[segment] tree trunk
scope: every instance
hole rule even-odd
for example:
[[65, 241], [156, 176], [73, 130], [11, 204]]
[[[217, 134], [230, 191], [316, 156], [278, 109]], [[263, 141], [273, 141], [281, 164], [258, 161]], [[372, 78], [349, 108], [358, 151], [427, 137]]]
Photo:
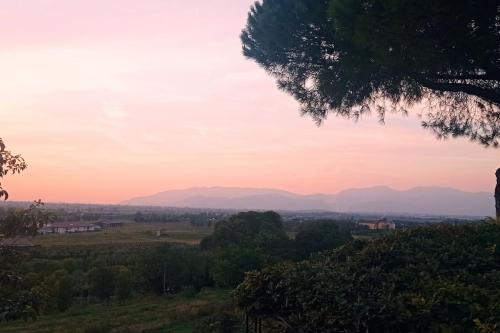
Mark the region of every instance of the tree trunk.
[[499, 222], [500, 224], [500, 167], [496, 172], [497, 182], [495, 190], [495, 196], [496, 210], [496, 214], [497, 222]]

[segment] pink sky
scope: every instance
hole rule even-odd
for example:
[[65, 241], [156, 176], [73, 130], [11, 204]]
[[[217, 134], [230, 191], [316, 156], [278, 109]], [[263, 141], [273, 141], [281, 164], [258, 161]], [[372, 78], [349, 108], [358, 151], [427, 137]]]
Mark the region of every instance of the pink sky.
[[439, 141], [420, 127], [416, 115], [405, 118], [393, 116], [382, 127], [373, 116], [358, 123], [332, 117], [319, 129], [310, 118], [300, 116], [297, 105], [291, 97], [278, 90], [273, 81], [258, 65], [242, 57], [239, 36], [252, 0], [120, 0], [18, 0], [3, 2], [0, 8], [0, 38], [2, 45], [0, 56], [0, 133], [11, 150], [24, 155], [30, 167], [23, 174], [6, 178], [4, 182], [13, 200], [30, 200], [38, 198], [48, 201], [112, 203], [132, 197], [171, 189], [198, 186], [232, 186], [280, 188], [300, 193], [336, 192], [345, 188], [386, 185], [399, 189], [427, 185], [449, 186], [472, 191], [493, 191], [494, 169], [500, 166], [500, 150], [486, 149], [462, 139]]

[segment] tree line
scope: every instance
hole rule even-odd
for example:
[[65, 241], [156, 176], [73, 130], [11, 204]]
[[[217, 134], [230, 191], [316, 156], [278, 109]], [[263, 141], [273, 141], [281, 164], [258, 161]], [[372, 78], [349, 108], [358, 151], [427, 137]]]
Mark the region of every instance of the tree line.
[[[261, 269], [269, 265], [285, 261], [291, 262], [304, 259], [311, 253], [337, 247], [351, 240], [349, 225], [332, 221], [305, 222], [294, 239], [288, 236], [283, 227], [280, 215], [273, 212], [247, 212], [237, 214], [224, 221], [218, 222], [212, 235], [204, 238], [199, 246], [169, 244], [146, 246], [127, 245], [105, 246], [71, 246], [48, 248], [38, 248], [21, 251], [10, 248], [3, 248], [11, 254], [0, 256], [5, 260], [0, 267], [2, 273], [16, 276], [15, 280], [1, 282], [0, 299], [3, 319], [33, 318], [40, 314], [66, 310], [73, 304], [95, 302], [122, 301], [130, 297], [149, 294], [163, 295], [181, 293], [195, 294], [203, 288], [233, 288], [243, 281], [246, 272]], [[5, 216], [0, 222], [0, 230], [13, 226]], [[16, 209], [10, 216], [20, 214], [24, 209]]]

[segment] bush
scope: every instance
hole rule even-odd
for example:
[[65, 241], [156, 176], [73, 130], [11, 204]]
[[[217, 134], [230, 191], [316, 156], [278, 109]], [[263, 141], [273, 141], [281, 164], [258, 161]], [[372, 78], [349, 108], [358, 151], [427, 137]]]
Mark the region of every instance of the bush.
[[101, 300], [105, 300], [110, 299], [114, 292], [115, 288], [114, 277], [114, 273], [112, 268], [103, 266], [104, 267], [98, 267], [91, 270], [90, 275], [91, 291], [93, 295], [97, 297]]
[[333, 221], [316, 221], [312, 222], [307, 222], [300, 226], [297, 234], [295, 238], [295, 246], [297, 255], [299, 259], [307, 259], [310, 254], [322, 251], [334, 249], [352, 240], [349, 225], [340, 225]]
[[255, 249], [234, 246], [223, 250], [219, 250], [215, 252], [214, 261], [211, 270], [212, 277], [218, 287], [225, 288], [231, 288], [236, 286], [243, 281], [246, 272], [262, 268], [264, 265], [265, 260], [264, 256]]
[[264, 253], [278, 256], [281, 255], [288, 256], [287, 249], [289, 239], [283, 227], [280, 215], [272, 211], [266, 212], [256, 212], [250, 211], [248, 212], [242, 212], [232, 216], [226, 221], [221, 221], [216, 223], [213, 234], [202, 240], [200, 245], [202, 249], [223, 249], [235, 246], [254, 248], [258, 249]]
[[71, 277], [67, 275], [60, 278], [57, 285], [57, 307], [59, 311], [63, 312], [67, 310], [71, 306], [72, 302], [72, 282]]
[[128, 268], [124, 267], [120, 267], [116, 274], [115, 281], [115, 289], [116, 295], [119, 300], [125, 300], [130, 298], [132, 290], [132, 273]]
[[250, 273], [235, 292], [238, 305], [254, 317], [285, 322], [297, 331], [316, 332], [485, 332], [499, 329], [500, 311], [500, 225], [488, 224], [474, 224], [455, 227], [444, 225], [417, 228], [387, 236], [371, 242], [355, 241], [330, 253], [311, 260], [294, 264], [283, 264], [267, 268], [260, 272]]
[[208, 253], [202, 253], [199, 249], [183, 246], [163, 245], [159, 247], [139, 258], [137, 270], [138, 274], [144, 281], [144, 287], [158, 294], [162, 294], [164, 290], [169, 293], [177, 292], [184, 287], [191, 286], [198, 290], [212, 283], [208, 275]]

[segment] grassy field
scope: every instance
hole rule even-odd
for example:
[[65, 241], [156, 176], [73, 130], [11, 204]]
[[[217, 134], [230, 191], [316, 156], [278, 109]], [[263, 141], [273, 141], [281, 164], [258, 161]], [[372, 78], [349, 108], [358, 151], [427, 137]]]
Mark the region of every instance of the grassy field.
[[168, 297], [152, 296], [133, 299], [122, 304], [114, 303], [95, 304], [86, 306], [75, 306], [66, 312], [43, 316], [39, 317], [37, 321], [18, 321], [11, 323], [0, 323], [0, 333], [99, 333], [103, 332], [118, 333], [163, 332], [173, 332], [178, 333], [191, 332], [197, 319], [211, 314], [223, 308], [229, 299], [229, 292], [218, 290], [206, 290], [191, 298], [179, 295]]
[[[41, 246], [74, 245], [113, 244], [142, 243], [175, 242], [189, 244], [197, 244], [204, 237], [212, 233], [212, 229], [208, 227], [195, 227], [188, 223], [140, 223], [130, 222], [121, 227], [111, 228], [96, 232], [65, 234], [58, 234], [40, 235], [34, 238], [34, 243]], [[156, 232], [162, 230], [162, 236], [157, 236]]]

